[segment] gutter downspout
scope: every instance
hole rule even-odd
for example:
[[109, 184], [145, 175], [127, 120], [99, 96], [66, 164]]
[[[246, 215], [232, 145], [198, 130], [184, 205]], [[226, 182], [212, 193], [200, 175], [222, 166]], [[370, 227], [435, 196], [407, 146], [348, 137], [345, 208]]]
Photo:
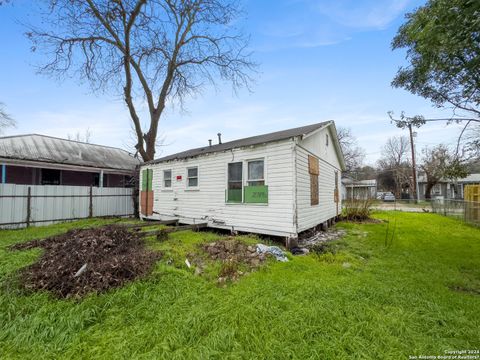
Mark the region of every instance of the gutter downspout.
[[6, 164], [2, 164], [1, 168], [2, 172], [1, 183], [4, 184], [6, 183]]

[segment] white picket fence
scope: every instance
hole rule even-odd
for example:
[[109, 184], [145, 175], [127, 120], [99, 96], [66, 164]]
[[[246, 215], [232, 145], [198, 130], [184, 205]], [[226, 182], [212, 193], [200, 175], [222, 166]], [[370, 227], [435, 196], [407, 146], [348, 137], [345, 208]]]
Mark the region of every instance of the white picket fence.
[[58, 222], [74, 220], [92, 217], [121, 216], [134, 216], [134, 206], [131, 188], [105, 188], [76, 186], [0, 184], [0, 228], [18, 228], [28, 226], [40, 226]]

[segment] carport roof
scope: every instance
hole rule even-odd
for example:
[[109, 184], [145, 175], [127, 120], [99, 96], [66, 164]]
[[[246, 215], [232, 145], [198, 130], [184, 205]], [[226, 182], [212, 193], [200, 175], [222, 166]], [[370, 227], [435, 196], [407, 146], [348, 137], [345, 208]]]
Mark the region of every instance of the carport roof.
[[124, 150], [117, 148], [58, 138], [44, 135], [34, 134], [0, 137], [0, 158], [15, 160], [22, 160], [51, 163], [110, 169], [116, 169], [124, 171], [133, 171], [140, 161]]

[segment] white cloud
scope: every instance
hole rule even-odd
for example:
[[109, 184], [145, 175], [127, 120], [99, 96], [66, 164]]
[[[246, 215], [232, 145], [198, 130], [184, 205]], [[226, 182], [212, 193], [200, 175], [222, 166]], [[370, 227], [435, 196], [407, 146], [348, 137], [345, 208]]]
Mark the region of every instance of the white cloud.
[[333, 45], [350, 40], [355, 32], [370, 30], [380, 30], [385, 28], [405, 12], [408, 7], [420, 0], [368, 0], [364, 1], [352, 0], [325, 0], [321, 1], [313, 0], [281, 0], [276, 9], [272, 10], [273, 14], [265, 14], [265, 20], [261, 22], [259, 32], [266, 37], [254, 47], [256, 51], [275, 51], [287, 48], [310, 48]]
[[366, 29], [370, 28], [377, 29], [382, 29], [387, 26], [400, 15], [404, 13], [407, 7], [412, 1], [410, 0], [384, 0], [380, 1], [376, 0], [359, 1], [345, 0], [336, 0], [332, 1], [322, 1], [319, 5], [316, 1], [315, 10], [331, 19], [337, 23], [350, 28], [357, 28]]

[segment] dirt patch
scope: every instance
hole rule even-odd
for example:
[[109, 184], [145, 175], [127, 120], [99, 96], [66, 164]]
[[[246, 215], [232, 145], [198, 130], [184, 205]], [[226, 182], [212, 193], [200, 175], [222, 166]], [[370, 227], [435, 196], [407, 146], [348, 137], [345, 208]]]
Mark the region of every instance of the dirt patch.
[[62, 298], [80, 297], [92, 292], [102, 292], [149, 273], [156, 260], [160, 258], [160, 253], [146, 249], [143, 241], [139, 235], [119, 226], [112, 226], [91, 229], [82, 229], [72, 230], [64, 234], [41, 240], [36, 240], [15, 245], [10, 249], [19, 250], [41, 247], [46, 251], [36, 263], [21, 270], [21, 283], [27, 290], [47, 290]]
[[453, 285], [448, 287], [450, 288], [450, 289], [457, 292], [480, 296], [480, 289], [473, 288], [469, 287], [465, 287], [461, 285]]
[[247, 271], [252, 270], [260, 266], [266, 259], [267, 255], [257, 253], [255, 245], [248, 245], [242, 242], [232, 238], [218, 241], [201, 245], [202, 249], [207, 253], [210, 259], [215, 260], [220, 260], [222, 264], [218, 279], [219, 284], [228, 280], [233, 281], [237, 279], [244, 274], [245, 270]]

